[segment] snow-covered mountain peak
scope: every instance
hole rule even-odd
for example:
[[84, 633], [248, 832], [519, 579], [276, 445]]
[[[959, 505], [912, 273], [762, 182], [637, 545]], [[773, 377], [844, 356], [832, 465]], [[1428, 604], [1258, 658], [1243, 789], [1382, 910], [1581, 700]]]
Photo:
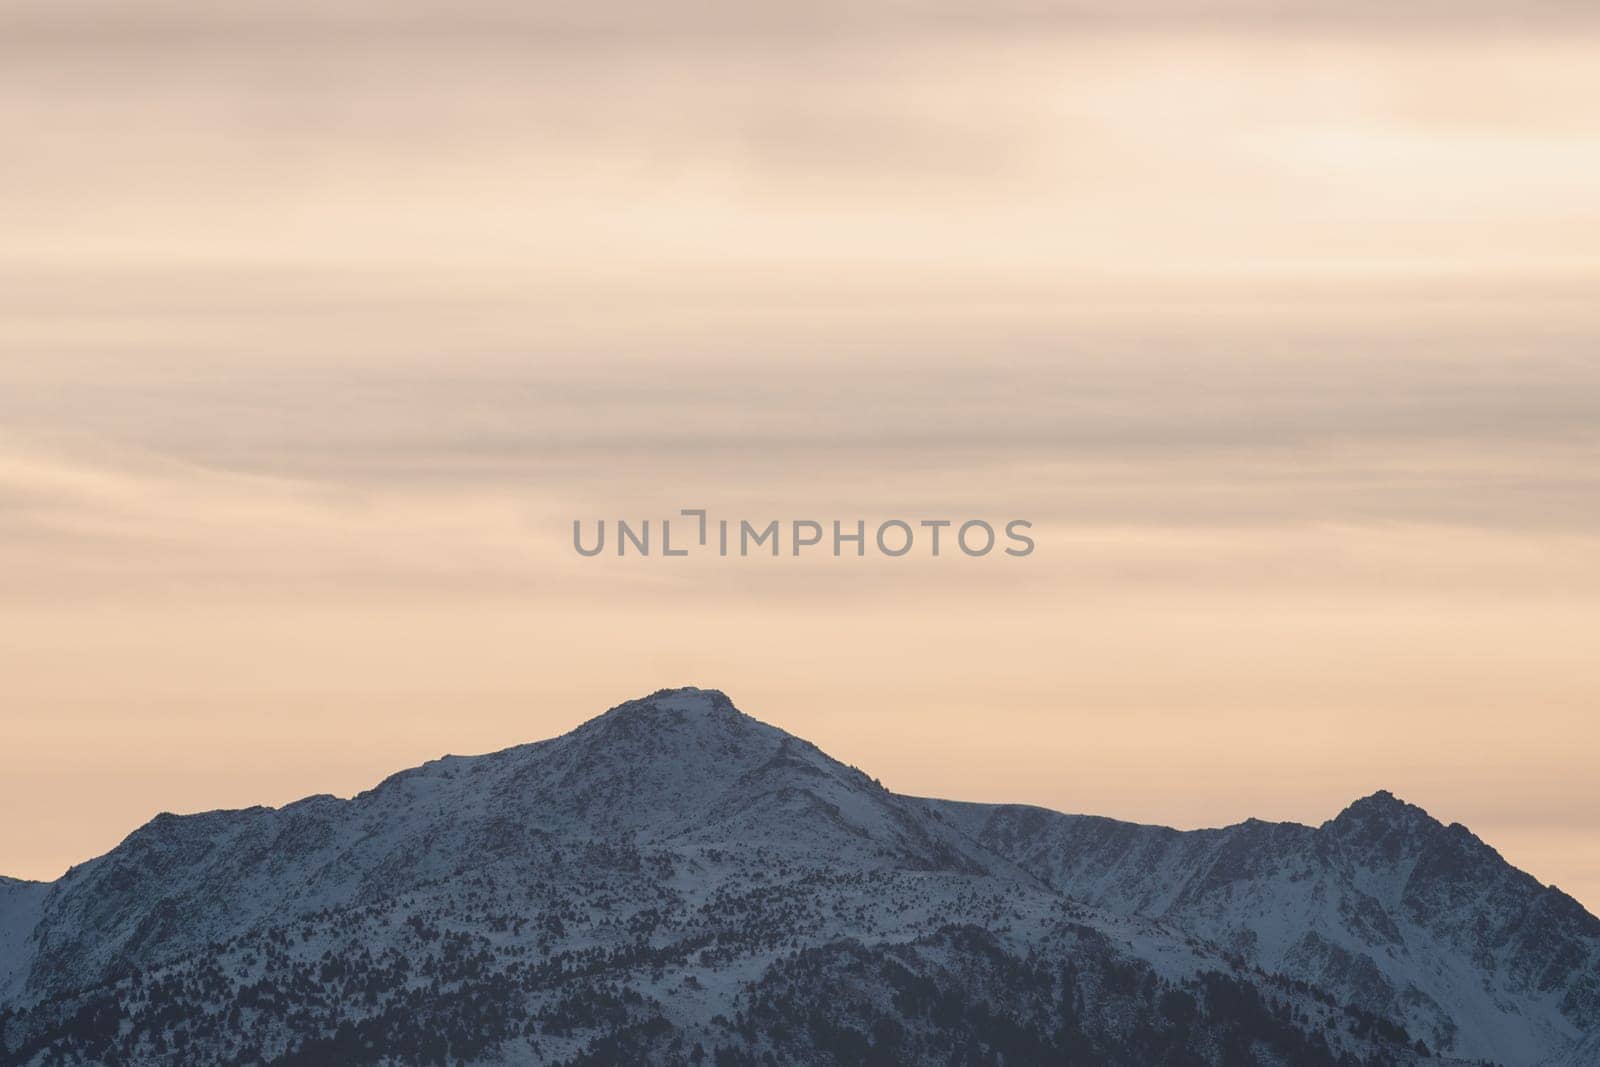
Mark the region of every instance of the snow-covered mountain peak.
[[1411, 830], [1443, 827], [1427, 811], [1400, 798], [1388, 790], [1382, 789], [1353, 802], [1325, 825], [1339, 828], [1372, 827], [1402, 828]]
[[599, 740], [659, 742], [664, 748], [651, 754], [653, 759], [684, 745], [709, 745], [715, 747], [735, 738], [757, 744], [770, 743], [783, 733], [740, 712], [722, 691], [686, 687], [660, 690], [648, 696], [620, 703], [559, 739], [555, 743]]
[[[1415, 894], [1425, 886], [1442, 882], [1476, 882], [1485, 877], [1497, 878], [1510, 868], [1499, 854], [1460, 823], [1444, 824], [1419, 807], [1405, 802], [1384, 790], [1354, 802], [1332, 820], [1324, 824], [1319, 833], [1336, 842], [1346, 855], [1371, 869], [1395, 872], [1397, 889], [1402, 887]], [[1531, 885], [1536, 885], [1529, 876], [1514, 872]]]
[[[1007, 1060], [1148, 1065], [1154, 1037], [1175, 1042], [1172, 1062], [1216, 1064], [1222, 1045], [1249, 1033], [1268, 1063], [1458, 1063], [1462, 1059], [1582, 1067], [1600, 1029], [1600, 919], [1512, 866], [1460, 824], [1447, 825], [1384, 790], [1361, 799], [1319, 827], [1257, 820], [1191, 833], [1017, 806], [966, 804], [901, 796], [807, 741], [740, 712], [723, 692], [686, 686], [627, 701], [558, 737], [479, 756], [447, 756], [399, 773], [349, 800], [320, 794], [283, 807], [157, 816], [114, 849], [47, 884], [0, 879], [0, 1065], [36, 1063], [47, 1048], [101, 1062], [164, 1062], [154, 1033], [188, 1012], [213, 1020], [184, 1036], [193, 1063], [366, 1063], [382, 1047], [394, 1062], [423, 1062], [417, 1051], [448, 1029], [452, 1063], [676, 1062], [699, 1041], [711, 1049], [753, 1033], [777, 1061], [835, 1063], [818, 1050], [836, 1039], [797, 1019], [879, 1028], [892, 998], [903, 1037], [939, 1050], [955, 1040], [981, 1061], [1028, 1029]], [[950, 1008], [969, 998], [1016, 1007], [997, 1032], [986, 1011]], [[637, 1025], [634, 1056], [604, 1044]], [[946, 1062], [901, 1046], [895, 1062]]]
[[707, 716], [714, 715], [743, 716], [725, 693], [717, 689], [704, 689], [692, 686], [661, 689], [647, 696], [626, 701], [608, 710], [600, 718], [634, 715], [642, 713], [659, 712], [675, 713], [681, 716]]

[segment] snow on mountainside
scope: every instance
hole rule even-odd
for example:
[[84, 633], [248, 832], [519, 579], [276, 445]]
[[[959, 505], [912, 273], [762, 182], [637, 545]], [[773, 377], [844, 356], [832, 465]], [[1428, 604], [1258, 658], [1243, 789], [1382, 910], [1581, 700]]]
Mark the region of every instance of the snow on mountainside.
[[38, 921], [45, 896], [50, 887], [47, 883], [24, 881], [0, 876], [0, 1005], [18, 996], [32, 960], [31, 936]]
[[1024, 808], [900, 797], [801, 740], [740, 713], [720, 692], [681, 688], [623, 704], [562, 737], [478, 757], [447, 757], [398, 774], [350, 800], [316, 796], [285, 807], [156, 817], [111, 852], [48, 884], [0, 881], [0, 1063], [988, 1063], [1395, 1065], [1473, 1060], [1577, 1067], [1600, 1035], [1600, 923], [1570, 899], [1510, 867], [1478, 839], [1380, 793], [1319, 828], [1258, 822], [1189, 833]]
[[942, 806], [988, 848], [1015, 860], [1065, 894], [1112, 911], [1156, 917], [1232, 947], [1263, 969], [1317, 983], [1366, 1008], [1398, 1019], [1434, 1047], [1507, 1063], [1533, 1063], [1600, 1026], [1600, 922], [1569, 897], [1517, 870], [1460, 824], [1445, 827], [1419, 809], [1382, 792], [1356, 802], [1321, 828], [1251, 821], [1224, 829], [1184, 832], [1022, 807], [948, 804]]

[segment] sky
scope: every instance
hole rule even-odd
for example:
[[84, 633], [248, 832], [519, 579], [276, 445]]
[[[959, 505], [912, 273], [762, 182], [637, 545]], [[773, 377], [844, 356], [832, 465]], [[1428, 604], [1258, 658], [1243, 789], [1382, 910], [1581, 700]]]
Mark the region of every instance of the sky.
[[[360, 792], [402, 766], [544, 738], [657, 687], [700, 684], [908, 793], [1034, 804], [1188, 827], [1262, 818], [1319, 823], [1379, 787], [1470, 827], [1518, 865], [1600, 910], [1600, 193], [1600, 29], [1578, 4], [1068, 3], [652, 4], [124, 4], [0, 3], [0, 748], [0, 873], [46, 879], [109, 848], [152, 815]], [[1028, 557], [579, 558], [571, 521], [659, 519], [696, 506], [735, 520], [1029, 519], [1038, 548]]]

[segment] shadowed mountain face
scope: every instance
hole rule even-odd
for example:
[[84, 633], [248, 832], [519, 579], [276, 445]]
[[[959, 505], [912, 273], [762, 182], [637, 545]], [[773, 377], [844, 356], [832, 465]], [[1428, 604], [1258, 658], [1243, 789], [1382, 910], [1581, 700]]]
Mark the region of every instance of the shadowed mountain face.
[[719, 692], [683, 688], [623, 704], [560, 738], [479, 757], [448, 757], [398, 774], [351, 800], [315, 796], [286, 807], [156, 817], [111, 852], [46, 885], [0, 879], [0, 1063], [846, 1063], [1391, 1064], [1485, 1060], [1512, 1065], [1590, 1065], [1600, 1026], [1600, 923], [1569, 898], [1514, 869], [1472, 834], [1380, 792], [1319, 827], [1256, 822], [1192, 833], [1024, 808], [899, 797], [805, 742], [742, 714]]
[[1512, 867], [1462, 825], [1443, 826], [1420, 809], [1383, 792], [1358, 801], [1320, 828], [1252, 821], [1225, 829], [1187, 832], [1012, 806], [941, 805], [988, 850], [1012, 859], [1062, 893], [1113, 912], [1154, 917], [1231, 947], [1264, 969], [1338, 990], [1362, 1007], [1400, 1021], [1432, 1046], [1509, 1063], [1533, 1063], [1583, 1032], [1600, 1027], [1600, 922], [1571, 898]]

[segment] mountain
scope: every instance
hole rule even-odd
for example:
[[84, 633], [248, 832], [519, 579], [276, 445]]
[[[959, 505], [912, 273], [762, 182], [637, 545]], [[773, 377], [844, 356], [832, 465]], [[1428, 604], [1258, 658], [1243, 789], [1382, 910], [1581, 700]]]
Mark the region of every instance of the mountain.
[[1594, 1067], [1600, 1042], [1600, 922], [1569, 898], [1514, 869], [1462, 826], [1445, 826], [1384, 792], [1357, 802], [1321, 828], [1256, 822], [1189, 833], [1026, 808], [901, 797], [796, 737], [742, 714], [718, 691], [678, 688], [620, 705], [561, 737], [478, 757], [447, 757], [395, 775], [351, 800], [317, 796], [283, 807], [156, 817], [112, 850], [47, 884], [0, 879], [0, 1064], [713, 1063], [1070, 1063], [1122, 1065], [1400, 1065], [1491, 1061], [1511, 1067]]
[[1600, 922], [1571, 898], [1514, 868], [1460, 824], [1444, 826], [1414, 806], [1383, 791], [1358, 801], [1320, 828], [1252, 821], [1223, 829], [1186, 832], [1011, 806], [944, 804], [954, 819], [989, 850], [1012, 859], [1065, 895], [1117, 913], [1155, 917], [1230, 947], [1261, 968], [1330, 989], [1367, 1010], [1398, 1021], [1433, 1046], [1509, 1064], [1533, 1063], [1600, 1025]]

